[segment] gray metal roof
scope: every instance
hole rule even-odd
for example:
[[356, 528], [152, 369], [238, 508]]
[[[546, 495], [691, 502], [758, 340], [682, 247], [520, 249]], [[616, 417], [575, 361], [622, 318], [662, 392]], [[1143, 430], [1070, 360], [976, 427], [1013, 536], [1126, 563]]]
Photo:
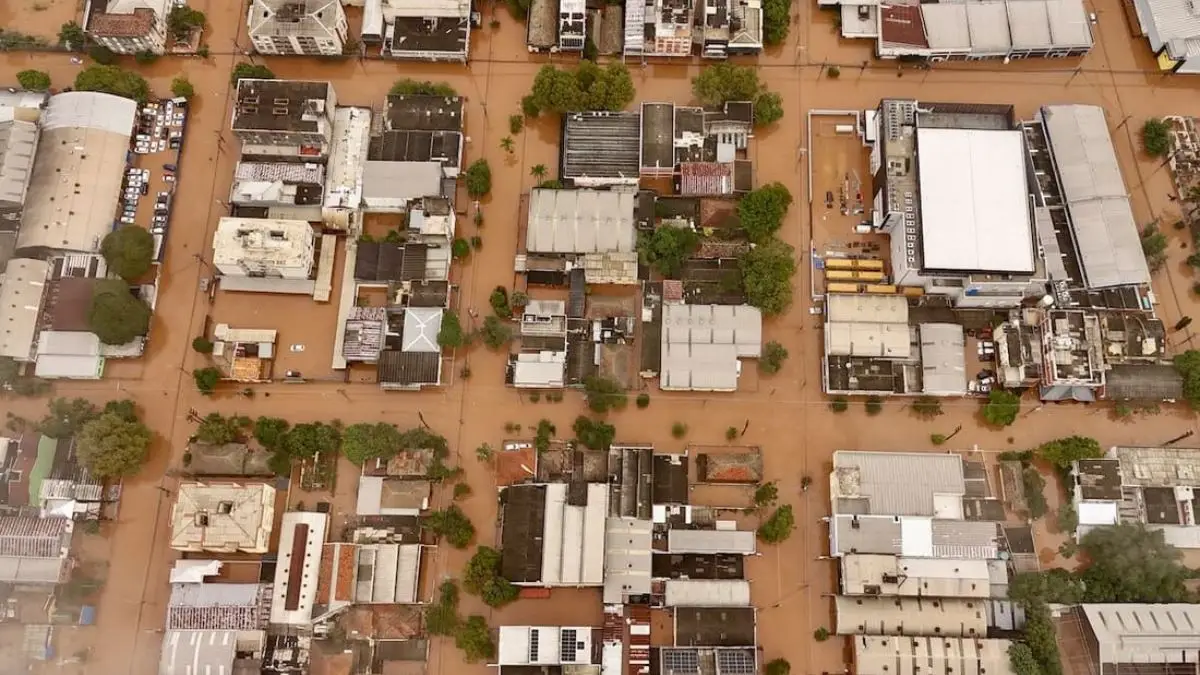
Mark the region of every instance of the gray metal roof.
[[860, 637], [853, 640], [855, 670], [858, 675], [985, 675], [1014, 675], [1008, 654], [1010, 640], [970, 638], [894, 636], [882, 637]]
[[1079, 607], [1091, 627], [1099, 649], [1099, 663], [1104, 664], [1152, 663], [1195, 664], [1200, 658], [1200, 605], [1192, 604], [1084, 604]]
[[635, 246], [634, 217], [635, 197], [634, 193], [590, 190], [559, 190], [535, 189], [530, 192], [526, 247], [529, 252], [546, 253], [575, 253], [632, 252]]
[[961, 496], [966, 492], [961, 458], [957, 455], [946, 454], [838, 451], [834, 455], [834, 513], [845, 513], [955, 517], [936, 513], [938, 508], [953, 505], [936, 503], [934, 496], [957, 497], [959, 514], [961, 514]]
[[986, 635], [988, 624], [986, 611], [982, 603], [975, 599], [903, 597], [861, 597], [839, 596], [835, 598], [836, 634], [843, 635], [941, 635], [951, 637], [977, 637]]
[[935, 395], [957, 395], [966, 393], [968, 376], [966, 369], [965, 335], [963, 326], [958, 324], [938, 323], [920, 324], [919, 328], [923, 392]]
[[653, 524], [650, 520], [627, 518], [609, 517], [606, 521], [605, 564], [606, 571], [604, 575], [603, 600], [606, 604], [622, 603], [627, 596], [649, 594], [651, 590]]
[[1012, 45], [1019, 49], [1048, 48], [1053, 45], [1053, 39], [1049, 22], [1047, 4], [1043, 2], [1020, 1], [1007, 3], [1009, 27]]
[[[239, 631], [231, 630], [168, 630], [164, 636], [159, 669], [159, 675], [189, 675], [195, 673], [205, 673], [213, 675], [228, 675], [232, 673], [238, 644]], [[258, 644], [262, 642], [262, 632], [258, 630]]]
[[1087, 105], [1057, 105], [1043, 107], [1040, 113], [1059, 174], [1061, 189], [1069, 211], [1082, 268], [1088, 286], [1094, 288], [1133, 284], [1149, 284], [1150, 278], [1138, 232], [1102, 107]]
[[1117, 364], [1107, 373], [1105, 379], [1105, 398], [1115, 400], [1159, 401], [1180, 399], [1183, 395], [1183, 379], [1179, 372], [1171, 365], [1155, 364]]
[[1007, 3], [993, 2], [973, 2], [965, 5], [970, 39], [973, 52], [1006, 52], [1012, 47], [1006, 8]]
[[731, 391], [737, 388], [739, 357], [757, 358], [761, 352], [762, 330], [762, 315], [757, 308], [749, 306], [667, 304], [663, 308], [661, 340], [662, 358], [660, 369], [660, 385], [663, 389], [690, 390]]
[[402, 340], [402, 352], [417, 352], [440, 353], [441, 349], [437, 341], [440, 330], [443, 313], [443, 308], [417, 308], [411, 307], [405, 310]]
[[920, 5], [921, 12], [930, 49], [935, 50], [951, 50], [970, 49], [971, 45], [970, 28], [968, 22], [966, 5], [959, 3], [933, 3]]
[[1153, 50], [1157, 51], [1166, 45], [1171, 56], [1178, 58], [1200, 54], [1200, 15], [1195, 14], [1191, 0], [1134, 0], [1138, 10], [1138, 15]]

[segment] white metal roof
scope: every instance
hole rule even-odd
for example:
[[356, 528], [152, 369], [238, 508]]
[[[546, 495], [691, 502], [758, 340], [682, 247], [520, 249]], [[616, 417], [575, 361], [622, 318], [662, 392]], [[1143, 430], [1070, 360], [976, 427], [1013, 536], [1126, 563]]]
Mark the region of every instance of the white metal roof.
[[440, 353], [441, 349], [437, 341], [440, 330], [444, 310], [440, 308], [430, 308], [410, 307], [405, 310], [402, 341], [402, 352], [413, 352]]
[[367, 161], [364, 165], [362, 180], [362, 199], [365, 208], [369, 211], [373, 208], [399, 208], [413, 200], [441, 195], [442, 169], [440, 162], [430, 161], [409, 161], [405, 162], [383, 161]]
[[1012, 46], [1006, 8], [1007, 2], [972, 2], [965, 4], [970, 40], [973, 51], [983, 53], [988, 52], [1007, 53]]
[[1046, 5], [1050, 30], [1055, 47], [1063, 48], [1074, 47], [1092, 47], [1093, 39], [1087, 10], [1081, 0], [1047, 0]]
[[1083, 501], [1076, 504], [1076, 509], [1078, 516], [1078, 524], [1082, 526], [1113, 525], [1119, 523], [1118, 506], [1116, 502]]
[[707, 607], [730, 606], [750, 606], [750, 586], [747, 580], [688, 580], [672, 579], [665, 582], [665, 606], [690, 606]]
[[421, 558], [421, 546], [417, 544], [364, 544], [356, 546], [356, 563], [359, 570], [366, 568], [370, 570], [370, 575], [357, 574], [354, 595], [355, 602], [374, 604], [408, 604], [417, 602], [417, 588]]
[[859, 323], [827, 322], [825, 326], [825, 348], [827, 354], [906, 359], [912, 355], [909, 327], [905, 324]]
[[40, 260], [19, 258], [8, 261], [0, 287], [0, 356], [27, 361], [32, 356], [36, 329], [46, 283], [50, 268], [48, 263]]
[[586, 190], [559, 190], [535, 189], [530, 192], [526, 242], [528, 251], [536, 253], [570, 253], [631, 252], [635, 247], [634, 217], [635, 195], [629, 192]]
[[592, 662], [591, 640], [593, 628], [584, 626], [574, 627], [542, 626], [501, 626], [499, 630], [498, 655], [497, 663], [502, 666], [531, 665], [557, 665], [561, 664], [586, 665]]
[[762, 316], [758, 309], [750, 306], [694, 305], [669, 304], [663, 306], [661, 345], [660, 388], [671, 390], [736, 391], [739, 369], [738, 358], [757, 358], [761, 352], [762, 330]]
[[163, 638], [159, 675], [189, 675], [200, 673], [219, 675], [232, 675], [240, 634], [256, 635], [258, 643], [262, 644], [264, 632], [258, 631], [211, 630], [167, 630]]
[[[924, 266], [929, 269], [1032, 273], [1035, 267], [1032, 237], [1032, 226], [1025, 167], [1025, 157], [1022, 132], [1017, 130], [918, 128], [917, 143]], [[921, 5], [925, 9], [944, 5]]]
[[513, 363], [513, 386], [520, 388], [556, 388], [564, 386], [565, 376], [566, 352], [562, 351], [544, 351], [533, 353], [519, 353]]
[[567, 504], [567, 485], [562, 483], [550, 483], [546, 487], [541, 584], [547, 586], [599, 586], [603, 584], [605, 549], [605, 524], [608, 507], [608, 488], [606, 484], [587, 484], [587, 505], [579, 506]]
[[1091, 627], [1099, 649], [1099, 663], [1104, 664], [1193, 664], [1200, 660], [1200, 605], [1192, 604], [1085, 604], [1080, 606]]
[[1025, 48], [1029, 49], [1042, 47], [1048, 48], [1054, 45], [1048, 15], [1047, 2], [1027, 1], [1007, 2], [1009, 27], [1011, 34], [1012, 45], [1019, 49]]
[[962, 457], [951, 454], [846, 451], [835, 451], [834, 456], [834, 470], [832, 483], [833, 513], [866, 513], [883, 515], [924, 516], [954, 520], [962, 518], [961, 498], [965, 491]]
[[[270, 620], [271, 624], [298, 625], [307, 625], [311, 620], [317, 589], [316, 581], [320, 573], [321, 556], [328, 522], [327, 514], [312, 512], [286, 512], [282, 518], [277, 562], [274, 580]], [[293, 582], [302, 585], [294, 606], [288, 606], [289, 589]], [[303, 549], [299, 559], [293, 557], [294, 539], [302, 533], [305, 538]]]
[[855, 672], [859, 675], [985, 675], [1015, 675], [1008, 654], [1011, 641], [1005, 639], [899, 636], [855, 636], [853, 641]]
[[1148, 284], [1151, 280], [1138, 232], [1102, 107], [1087, 105], [1058, 105], [1042, 107], [1041, 116], [1060, 179], [1060, 186], [1069, 211], [1076, 245], [1087, 284], [1095, 288], [1129, 284]]
[[694, 530], [672, 529], [668, 533], [668, 553], [690, 553], [701, 554], [728, 553], [750, 555], [756, 552], [756, 534], [752, 531], [728, 530]]
[[653, 525], [652, 521], [627, 518], [609, 517], [606, 524], [605, 566], [603, 600], [606, 604], [623, 602], [626, 596], [649, 594], [651, 589]]
[[908, 324], [908, 301], [904, 296], [898, 295], [868, 294], [831, 294], [826, 295], [826, 310], [827, 320], [831, 322], [885, 323]]
[[919, 326], [923, 392], [927, 394], [944, 396], [965, 394], [967, 390], [965, 331], [962, 325], [946, 323], [928, 323]]
[[968, 24], [966, 6], [960, 3], [933, 3], [919, 5], [929, 47], [934, 50], [969, 50], [971, 46], [970, 28]]

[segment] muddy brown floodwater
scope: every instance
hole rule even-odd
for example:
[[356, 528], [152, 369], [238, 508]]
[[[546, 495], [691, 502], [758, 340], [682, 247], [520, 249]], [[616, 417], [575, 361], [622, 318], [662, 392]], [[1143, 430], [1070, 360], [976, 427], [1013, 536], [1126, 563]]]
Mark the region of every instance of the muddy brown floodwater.
[[[188, 409], [286, 417], [293, 421], [339, 418], [347, 423], [383, 419], [403, 426], [426, 422], [450, 439], [475, 494], [463, 503], [485, 543], [493, 543], [496, 514], [491, 468], [476, 461], [474, 449], [483, 443], [499, 444], [509, 421], [531, 426], [545, 416], [564, 429], [584, 408], [577, 393], [558, 403], [530, 403], [502, 384], [504, 357], [478, 347], [455, 361], [470, 363], [474, 376], [437, 391], [386, 395], [371, 384], [320, 382], [304, 385], [263, 385], [252, 401], [232, 396], [200, 397], [189, 374], [199, 361], [189, 346], [210, 310], [215, 318], [280, 329], [282, 342], [306, 344], [303, 358], [317, 364], [329, 355], [335, 308], [221, 296], [212, 308], [197, 288], [212, 235], [236, 160], [236, 142], [228, 130], [230, 91], [228, 73], [245, 43], [242, 8], [211, 1], [192, 4], [208, 14], [211, 59], [167, 58], [142, 69], [158, 93], [167, 93], [171, 77], [185, 73], [197, 90], [184, 151], [174, 217], [151, 345], [141, 363], [99, 383], [61, 383], [55, 394], [104, 400], [131, 397], [159, 436], [146, 469], [126, 483], [119, 518], [95, 556], [107, 557], [109, 572], [94, 628], [70, 632], [72, 649], [91, 646], [90, 672], [153, 673], [158, 657], [172, 555], [166, 544], [172, 475], [192, 426], [185, 420]], [[792, 309], [766, 323], [765, 338], [783, 343], [792, 356], [775, 377], [746, 377], [745, 390], [728, 396], [653, 392], [648, 410], [629, 409], [611, 416], [621, 437], [653, 442], [664, 451], [681, 451], [686, 441], [718, 443], [727, 427], [749, 425], [743, 442], [764, 447], [766, 477], [779, 483], [781, 498], [797, 507], [798, 530], [785, 544], [765, 549], [748, 564], [765, 659], [786, 657], [800, 673], [839, 672], [845, 667], [842, 641], [815, 642], [807, 637], [819, 626], [831, 627], [832, 564], [817, 559], [826, 549], [827, 488], [821, 478], [836, 448], [934, 451], [928, 436], [963, 425], [954, 449], [1002, 450], [1027, 447], [1066, 433], [1087, 432], [1105, 444], [1156, 443], [1196, 427], [1192, 413], [1174, 409], [1129, 425], [1111, 421], [1104, 412], [1075, 406], [1047, 406], [1035, 412], [1030, 400], [1015, 427], [1001, 431], [982, 428], [973, 401], [946, 401], [946, 414], [931, 424], [911, 418], [902, 401], [888, 402], [880, 416], [868, 417], [859, 403], [843, 414], [830, 413], [820, 391], [820, 336], [808, 314], [810, 281], [807, 264], [800, 264]], [[831, 15], [799, 1], [788, 44], [764, 53], [757, 63], [762, 80], [783, 96], [786, 114], [776, 127], [757, 134], [750, 150], [759, 184], [781, 180], [797, 198], [780, 235], [803, 254], [811, 242], [844, 239], [846, 223], [825, 213], [823, 187], [810, 208], [806, 184], [807, 152], [825, 185], [863, 160], [842, 144], [818, 143], [806, 149], [805, 113], [811, 109], [864, 109], [887, 97], [1012, 104], [1025, 119], [1044, 103], [1090, 103], [1105, 107], [1139, 222], [1171, 217], [1169, 171], [1140, 152], [1135, 132], [1147, 117], [1194, 112], [1195, 91], [1189, 79], [1157, 75], [1145, 40], [1132, 38], [1119, 0], [1096, 0], [1096, 49], [1082, 61], [955, 64], [920, 72], [871, 61], [870, 43], [838, 39]], [[455, 273], [463, 307], [485, 307], [491, 287], [511, 284], [519, 195], [533, 185], [530, 166], [557, 166], [557, 120], [535, 120], [520, 134], [511, 157], [498, 146], [537, 69], [548, 59], [525, 52], [522, 27], [499, 10], [500, 28], [476, 30], [469, 66], [261, 58], [279, 77], [330, 80], [343, 104], [378, 106], [392, 81], [404, 76], [448, 82], [468, 98], [466, 162], [485, 156], [493, 167], [494, 187], [485, 203], [484, 247]], [[499, 622], [591, 623], [597, 621], [597, 593], [558, 592], [552, 600], [523, 600], [497, 613], [464, 596], [464, 611], [482, 613]], [[1168, 325], [1196, 311], [1181, 233], [1167, 229], [1172, 245], [1169, 266], [1154, 278], [1160, 313]], [[698, 63], [631, 65], [639, 100], [687, 101]], [[62, 54], [8, 54], [0, 56], [1, 79], [11, 83], [25, 67], [46, 70], [60, 88], [79, 70]], [[59, 22], [60, 0], [35, 13], [25, 0], [14, 0], [0, 10], [0, 22], [9, 27]], [[484, 666], [466, 666], [453, 646], [434, 639], [429, 673], [484, 673]], [[424, 585], [458, 573], [469, 554], [442, 546], [434, 557]], [[45, 401], [4, 401], [5, 410], [30, 418], [40, 417]], [[353, 480], [342, 480], [334, 503], [349, 504]], [[685, 442], [670, 437], [675, 420], [689, 425]], [[822, 64], [840, 64], [841, 76], [830, 80]], [[806, 493], [798, 487], [806, 473], [818, 478]], [[435, 496], [435, 506], [449, 503], [446, 487]], [[1190, 333], [1173, 338], [1190, 345]]]

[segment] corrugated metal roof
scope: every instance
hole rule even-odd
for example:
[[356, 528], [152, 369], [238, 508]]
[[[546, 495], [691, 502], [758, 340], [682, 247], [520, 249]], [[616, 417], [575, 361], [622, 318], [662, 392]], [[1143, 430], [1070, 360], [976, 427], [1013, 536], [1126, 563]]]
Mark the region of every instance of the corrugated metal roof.
[[957, 455], [942, 454], [838, 451], [834, 455], [834, 513], [843, 512], [836, 504], [843, 499], [865, 500], [867, 509], [864, 513], [891, 515], [938, 516], [954, 518], [952, 514], [941, 514], [938, 510], [947, 509], [954, 510], [952, 502], [958, 501], [957, 513], [961, 516], [961, 496], [966, 492], [961, 458]]
[[1053, 44], [1046, 2], [1017, 1], [1007, 3], [1009, 27], [1013, 48], [1024, 49], [1049, 48]]
[[635, 240], [633, 216], [636, 197], [633, 193], [589, 190], [557, 190], [533, 189], [530, 194], [526, 245], [529, 252], [552, 253], [572, 253], [629, 252], [634, 250]]
[[665, 585], [665, 606], [699, 606], [706, 607], [729, 606], [748, 606], [750, 602], [750, 591], [749, 582], [744, 580], [666, 580]]
[[1155, 663], [1160, 664], [1194, 663], [1200, 659], [1200, 605], [1173, 603], [1169, 604], [1084, 604], [1079, 607], [1091, 627], [1099, 649], [1099, 662], [1105, 664]]
[[1149, 284], [1150, 278], [1138, 232], [1102, 107], [1087, 105], [1043, 106], [1041, 115], [1059, 175], [1062, 192], [1067, 203], [1083, 272], [1089, 287], [1097, 288], [1128, 284]]
[[752, 531], [724, 530], [694, 530], [672, 529], [668, 531], [668, 553], [730, 553], [750, 555], [756, 551], [756, 534]]
[[562, 483], [550, 483], [546, 488], [541, 585], [550, 586], [602, 586], [605, 551], [605, 530], [608, 507], [608, 488], [606, 484], [587, 484], [587, 505], [574, 506], [567, 503], [567, 485]]
[[761, 312], [756, 308], [748, 306], [694, 305], [668, 304], [663, 306], [661, 345], [660, 387], [669, 390], [731, 391], [737, 389], [739, 357], [757, 358], [761, 352], [762, 328]]
[[649, 594], [651, 590], [652, 551], [652, 537], [653, 525], [652, 521], [627, 518], [609, 517], [606, 524], [605, 563], [607, 570], [604, 576], [604, 588], [603, 601], [607, 604], [623, 603], [627, 596]]
[[973, 52], [1007, 52], [1011, 46], [1011, 42], [1006, 5], [1010, 3], [996, 2], [973, 2], [965, 5], [967, 17], [969, 34]]
[[919, 5], [929, 46], [933, 50], [969, 50], [971, 46], [970, 28], [968, 23], [966, 5], [957, 3], [935, 3]]
[[958, 324], [942, 324], [932, 323], [919, 326], [923, 392], [935, 395], [958, 395], [967, 393], [967, 378], [964, 327]]
[[986, 635], [988, 624], [983, 603], [973, 600], [950, 598], [930, 598], [860, 597], [839, 596], [835, 598], [836, 633], [840, 635], [928, 635], [935, 634], [950, 637], [978, 637]]
[[984, 675], [1014, 675], [1008, 654], [1012, 641], [1000, 639], [896, 636], [882, 637], [858, 637], [853, 640], [855, 670], [858, 675]]

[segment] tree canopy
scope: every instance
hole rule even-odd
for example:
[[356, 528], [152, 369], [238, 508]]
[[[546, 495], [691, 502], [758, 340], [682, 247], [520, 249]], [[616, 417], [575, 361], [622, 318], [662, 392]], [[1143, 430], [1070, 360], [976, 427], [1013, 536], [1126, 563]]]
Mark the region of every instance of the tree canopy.
[[1184, 584], [1189, 577], [1189, 570], [1181, 564], [1182, 553], [1166, 542], [1163, 531], [1148, 529], [1140, 523], [1122, 523], [1118, 525], [1091, 529], [1081, 538], [1079, 546], [1089, 562], [1081, 575], [1086, 589], [1085, 601], [1095, 603], [1156, 603], [1191, 602], [1191, 595]]
[[545, 65], [537, 72], [531, 92], [522, 102], [523, 110], [532, 117], [541, 112], [558, 113], [599, 110], [616, 111], [623, 110], [634, 100], [635, 90], [627, 67], [619, 62], [613, 62], [603, 67], [584, 59], [575, 69], [559, 68], [553, 65]]
[[520, 589], [499, 575], [501, 558], [500, 552], [493, 548], [485, 546], [479, 546], [474, 555], [468, 562], [464, 571], [463, 582], [464, 588], [470, 593], [480, 596], [488, 606], [496, 608], [504, 606], [517, 598]]
[[1193, 409], [1200, 409], [1200, 350], [1190, 349], [1176, 355], [1173, 359], [1173, 363], [1183, 380], [1183, 395]]
[[253, 432], [254, 437], [263, 448], [269, 450], [275, 450], [281, 446], [290, 426], [287, 420], [281, 418], [260, 416], [254, 423]]
[[469, 195], [474, 198], [479, 198], [485, 196], [490, 192], [492, 180], [492, 176], [489, 163], [483, 157], [473, 162], [464, 173], [464, 179]]
[[239, 441], [243, 438], [245, 425], [249, 423], [248, 419], [238, 416], [226, 417], [217, 412], [212, 412], [201, 419], [195, 434], [198, 441], [215, 445], [221, 445]]
[[475, 537], [475, 527], [463, 511], [456, 505], [452, 504], [447, 508], [429, 513], [425, 518], [424, 525], [437, 536], [445, 538], [450, 545], [459, 549], [465, 549]]
[[82, 51], [86, 43], [86, 36], [84, 31], [80, 25], [75, 21], [69, 21], [61, 25], [57, 36], [59, 44], [67, 48], [71, 51], [77, 52]]
[[187, 40], [192, 30], [203, 26], [207, 20], [205, 14], [186, 5], [177, 5], [170, 10], [167, 19], [168, 29], [177, 40]]
[[666, 278], [677, 278], [686, 260], [696, 251], [700, 244], [700, 236], [690, 227], [659, 226], [652, 233], [640, 235], [638, 242], [638, 251], [643, 262], [653, 268]]
[[778, 93], [762, 90], [754, 100], [754, 125], [759, 126], [767, 126], [776, 122], [782, 118], [784, 112], [782, 98]]
[[763, 40], [764, 44], [773, 46], [781, 44], [786, 41], [789, 33], [791, 18], [790, 14], [791, 0], [765, 0], [762, 4], [762, 20]]
[[778, 342], [774, 341], [769, 341], [763, 345], [762, 355], [759, 360], [758, 366], [760, 371], [768, 375], [773, 375], [779, 371], [789, 355], [788, 350]]
[[283, 438], [282, 449], [289, 457], [296, 459], [308, 459], [320, 454], [324, 456], [338, 451], [341, 446], [341, 430], [336, 426], [322, 422], [296, 424]]
[[942, 402], [936, 397], [932, 396], [920, 396], [913, 401], [911, 408], [914, 414], [923, 419], [930, 420], [943, 414]]
[[780, 182], [773, 182], [756, 189], [745, 195], [737, 204], [738, 219], [752, 242], [761, 243], [768, 241], [780, 227], [793, 200], [789, 190]]
[[241, 79], [275, 79], [275, 74], [268, 68], [264, 65], [258, 65], [245, 62], [240, 62], [233, 67], [231, 74], [231, 82], [236, 86]]
[[17, 72], [17, 79], [22, 88], [31, 91], [44, 91], [50, 88], [51, 83], [51, 79], [48, 73], [38, 70], [28, 69]]
[[1020, 406], [1020, 398], [1018, 394], [1000, 389], [992, 389], [989, 394], [987, 403], [983, 405], [982, 412], [984, 419], [991, 425], [1003, 427], [1010, 426], [1016, 421]]
[[498, 349], [508, 343], [512, 338], [512, 329], [505, 324], [502, 320], [493, 315], [489, 315], [485, 319], [479, 333], [485, 345], [494, 350]]
[[152, 440], [152, 432], [140, 421], [126, 419], [116, 412], [104, 412], [83, 426], [78, 436], [77, 450], [80, 461], [96, 477], [102, 479], [118, 478], [136, 474], [145, 463]]
[[456, 91], [450, 84], [443, 82], [435, 83], [428, 81], [419, 81], [409, 78], [405, 78], [395, 82], [389, 91], [389, 95], [418, 95], [452, 97], [458, 96]]
[[127, 421], [135, 421], [139, 419], [137, 404], [132, 399], [122, 399], [107, 402], [102, 412], [114, 414]]
[[125, 282], [117, 279], [104, 279], [96, 282], [88, 315], [89, 328], [104, 344], [115, 345], [123, 345], [148, 332], [151, 311], [147, 304], [133, 295]]
[[425, 617], [426, 631], [433, 635], [452, 635], [457, 630], [459, 623], [457, 611], [459, 603], [459, 590], [454, 580], [450, 579], [443, 582], [439, 587], [438, 600], [426, 610]]
[[758, 538], [767, 543], [781, 543], [790, 537], [792, 531], [795, 527], [794, 513], [791, 505], [784, 505], [777, 508], [771, 515], [757, 530]]
[[1083, 459], [1100, 458], [1105, 453], [1096, 439], [1075, 435], [1046, 442], [1037, 448], [1037, 454], [1044, 460], [1061, 469], [1069, 468], [1073, 462]]
[[1028, 645], [1020, 642], [1012, 642], [1009, 647], [1008, 654], [1012, 671], [1017, 675], [1042, 675], [1041, 666]]
[[777, 658], [772, 660], [765, 665], [765, 675], [790, 675], [791, 669], [790, 663], [785, 659], [781, 658]]
[[758, 307], [765, 315], [779, 314], [786, 309], [792, 300], [792, 288], [791, 283], [795, 270], [794, 249], [789, 245], [777, 239], [773, 239], [755, 246], [741, 256], [740, 263], [743, 284], [749, 304]]
[[628, 396], [619, 383], [612, 379], [598, 376], [590, 376], [584, 379], [585, 396], [589, 409], [593, 412], [602, 414], [612, 410], [622, 410], [628, 402]]
[[576, 418], [572, 428], [579, 443], [588, 448], [595, 450], [607, 451], [615, 438], [616, 431], [613, 425], [581, 415]]
[[220, 370], [214, 367], [206, 367], [193, 370], [193, 374], [194, 382], [198, 391], [205, 395], [211, 394], [219, 383], [221, 379], [222, 375]]
[[150, 89], [145, 79], [136, 73], [111, 65], [92, 65], [78, 72], [75, 80], [74, 88], [79, 91], [88, 91], [101, 92], [132, 99], [140, 103], [145, 103], [150, 95]]
[[54, 398], [49, 402], [47, 412], [37, 426], [38, 432], [55, 439], [67, 439], [77, 434], [85, 424], [97, 416], [97, 411], [94, 405], [86, 399], [77, 397], [72, 399], [62, 398]]
[[458, 348], [463, 347], [466, 343], [466, 336], [464, 332], [458, 314], [447, 308], [443, 313], [439, 332], [437, 337], [438, 345], [443, 348]]
[[756, 68], [749, 66], [739, 66], [727, 61], [722, 61], [702, 68], [699, 75], [692, 80], [694, 97], [704, 105], [717, 106], [730, 101], [754, 101], [762, 88]]
[[1169, 243], [1165, 234], [1160, 231], [1156, 223], [1151, 223], [1142, 230], [1140, 237], [1144, 256], [1151, 271], [1156, 271], [1162, 268], [1167, 258], [1166, 253]]
[[495, 655], [496, 648], [491, 635], [491, 630], [483, 616], [479, 615], [471, 615], [460, 625], [455, 633], [455, 644], [463, 653], [464, 659], [470, 663], [489, 660]]
[[1143, 147], [1146, 153], [1152, 156], [1165, 156], [1170, 150], [1169, 124], [1161, 118], [1150, 118], [1145, 121], [1141, 130], [1141, 136]]
[[194, 87], [187, 78], [183, 76], [179, 76], [172, 80], [171, 88], [173, 96], [189, 99], [193, 97], [195, 93]]
[[363, 465], [368, 459], [389, 458], [395, 455], [400, 448], [401, 434], [393, 425], [383, 422], [375, 423], [359, 423], [348, 426], [342, 436], [342, 455], [357, 465]]
[[147, 229], [137, 226], [129, 225], [114, 230], [105, 236], [101, 243], [101, 253], [107, 262], [109, 269], [126, 281], [132, 282], [144, 276], [151, 268], [154, 249], [154, 238]]

